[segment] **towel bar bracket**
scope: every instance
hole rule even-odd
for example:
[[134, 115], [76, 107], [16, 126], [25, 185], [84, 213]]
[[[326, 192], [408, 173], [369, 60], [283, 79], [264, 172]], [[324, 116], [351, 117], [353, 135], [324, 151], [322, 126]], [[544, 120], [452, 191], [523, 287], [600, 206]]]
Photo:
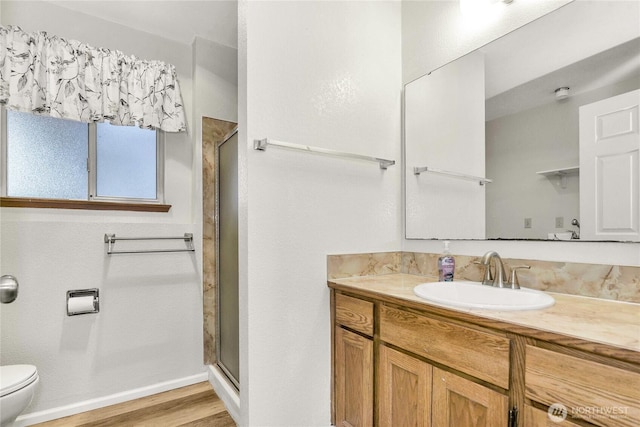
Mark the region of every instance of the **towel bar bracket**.
[[261, 140], [256, 139], [255, 141], [254, 139], [254, 149], [257, 150], [262, 151], [266, 151], [267, 146], [268, 144], [268, 140], [266, 139], [259, 139]]

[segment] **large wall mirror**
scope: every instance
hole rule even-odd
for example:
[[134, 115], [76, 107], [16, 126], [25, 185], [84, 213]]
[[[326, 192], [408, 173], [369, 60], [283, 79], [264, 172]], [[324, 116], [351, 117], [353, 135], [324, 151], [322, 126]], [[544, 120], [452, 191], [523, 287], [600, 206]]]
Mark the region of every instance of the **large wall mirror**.
[[406, 215], [406, 238], [411, 239], [513, 239], [593, 241], [640, 241], [640, 135], [638, 131], [638, 106], [640, 99], [640, 3], [636, 1], [574, 1], [490, 43], [407, 84], [404, 93], [404, 120]]

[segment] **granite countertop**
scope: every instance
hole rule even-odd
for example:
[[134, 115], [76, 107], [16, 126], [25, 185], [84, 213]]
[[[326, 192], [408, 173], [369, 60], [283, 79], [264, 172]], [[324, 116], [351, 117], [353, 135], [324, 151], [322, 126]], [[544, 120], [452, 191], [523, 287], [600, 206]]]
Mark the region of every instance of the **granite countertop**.
[[640, 304], [593, 298], [557, 293], [548, 293], [555, 298], [556, 302], [553, 306], [545, 309], [524, 311], [498, 311], [445, 307], [430, 303], [414, 294], [412, 289], [418, 284], [431, 281], [428, 277], [398, 273], [382, 275], [353, 277], [329, 280], [329, 287], [369, 297], [378, 298], [417, 309], [428, 310], [437, 314], [457, 318], [484, 326], [515, 333], [640, 364]]

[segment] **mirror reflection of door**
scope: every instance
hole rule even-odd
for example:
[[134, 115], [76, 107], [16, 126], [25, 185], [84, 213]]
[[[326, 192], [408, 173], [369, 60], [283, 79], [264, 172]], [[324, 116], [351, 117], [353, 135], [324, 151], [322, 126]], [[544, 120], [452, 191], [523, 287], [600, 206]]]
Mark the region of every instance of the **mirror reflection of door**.
[[582, 238], [590, 240], [619, 240], [640, 241], [640, 176], [639, 167], [640, 145], [639, 120], [640, 89], [580, 107], [580, 184], [582, 189], [580, 199]]

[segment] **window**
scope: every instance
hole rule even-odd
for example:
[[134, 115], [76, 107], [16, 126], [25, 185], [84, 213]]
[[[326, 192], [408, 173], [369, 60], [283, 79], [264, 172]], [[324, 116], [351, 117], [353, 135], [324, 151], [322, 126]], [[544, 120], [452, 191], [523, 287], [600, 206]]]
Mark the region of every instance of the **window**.
[[96, 127], [96, 139], [95, 164], [92, 158], [91, 163], [96, 165], [92, 170], [96, 170], [95, 188], [90, 192], [94, 198], [115, 198], [153, 200], [157, 200], [158, 187], [157, 176], [158, 163], [157, 136], [155, 131], [135, 127], [115, 126], [105, 123], [99, 123]]
[[86, 199], [88, 192], [87, 165], [88, 151], [88, 124], [8, 111], [6, 123], [6, 195], [12, 197], [25, 197], [71, 199]]
[[2, 197], [10, 198], [60, 199], [74, 201], [80, 201], [157, 205], [164, 203], [163, 184], [164, 156], [162, 132], [134, 127], [116, 126], [105, 123], [89, 124], [73, 121], [12, 111], [3, 110], [2, 159]]

